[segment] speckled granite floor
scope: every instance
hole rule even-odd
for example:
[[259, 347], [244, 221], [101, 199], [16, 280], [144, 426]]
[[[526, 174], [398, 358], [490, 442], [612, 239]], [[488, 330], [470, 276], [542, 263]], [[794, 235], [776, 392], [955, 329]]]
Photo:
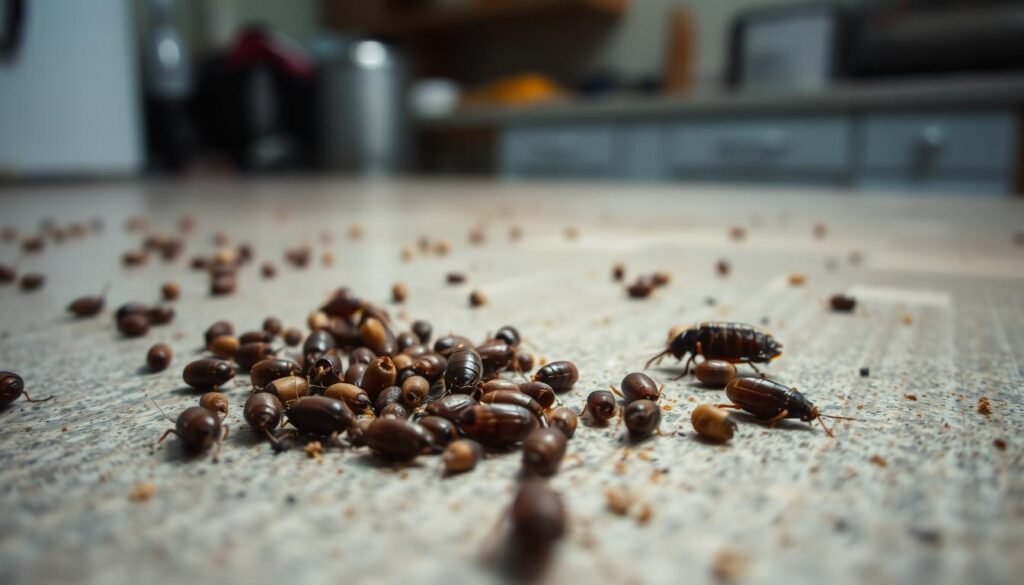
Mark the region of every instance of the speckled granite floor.
[[[0, 287], [0, 368], [21, 372], [31, 393], [56, 395], [52, 403], [17, 403], [0, 415], [0, 583], [409, 583], [478, 583], [500, 579], [486, 559], [496, 539], [489, 536], [514, 492], [519, 464], [518, 454], [492, 457], [471, 474], [442, 480], [435, 457], [401, 469], [381, 466], [365, 453], [328, 450], [319, 462], [296, 450], [276, 457], [245, 428], [240, 407], [246, 393], [245, 375], [227, 390], [233, 401], [221, 464], [185, 458], [176, 440], [153, 452], [150, 446], [168, 426], [148, 398], [174, 413], [195, 402], [197, 396], [182, 386], [180, 367], [200, 350], [202, 330], [219, 317], [251, 330], [270, 314], [296, 325], [335, 287], [343, 284], [384, 304], [398, 279], [411, 289], [402, 317], [431, 319], [437, 332], [455, 331], [477, 337], [513, 322], [542, 356], [577, 362], [582, 379], [562, 402], [579, 407], [587, 392], [617, 382], [658, 350], [671, 326], [710, 318], [762, 323], [785, 343], [785, 352], [769, 373], [800, 388], [825, 411], [864, 419], [836, 424], [834, 440], [798, 422], [770, 429], [745, 421], [729, 446], [695, 440], [687, 419], [694, 404], [724, 399], [667, 369], [652, 372], [666, 384], [665, 436], [629, 447], [618, 427], [580, 429], [570, 445], [571, 458], [551, 484], [563, 494], [571, 514], [571, 532], [544, 576], [551, 582], [667, 583], [1012, 583], [1024, 575], [1024, 444], [1018, 432], [1024, 419], [1024, 247], [1013, 246], [1013, 233], [1024, 228], [1024, 201], [879, 197], [849, 194], [706, 188], [440, 182], [363, 183], [300, 179], [246, 183], [208, 182], [6, 188], [0, 192], [0, 223], [32, 228], [46, 215], [60, 222], [106, 216], [104, 234], [58, 245], [20, 261], [19, 269], [45, 271], [48, 284], [36, 294]], [[203, 275], [187, 270], [187, 256], [212, 250], [209, 234], [218, 228], [254, 245], [258, 257], [282, 264], [278, 279], [262, 282], [254, 266], [243, 271], [237, 296], [209, 299]], [[170, 230], [184, 211], [198, 216], [197, 231], [179, 262], [125, 270], [117, 257], [139, 239], [120, 229], [125, 216], [141, 214]], [[184, 287], [175, 322], [134, 341], [119, 338], [109, 309], [129, 300], [155, 301], [160, 283], [171, 278]], [[646, 301], [630, 301], [608, 275], [614, 261], [623, 261], [630, 272], [671, 270], [673, 283]], [[335, 265], [299, 271], [282, 266], [283, 247], [302, 243], [335, 252]], [[73, 321], [62, 312], [72, 297], [100, 290], [110, 282], [108, 310], [94, 320]], [[451, 255], [401, 262], [399, 250], [422, 234], [450, 239]], [[164, 373], [148, 374], [142, 368], [147, 347], [164, 340], [176, 350], [176, 363]], [[830, 314], [823, 301], [839, 291], [854, 292], [861, 304], [852, 315]], [[613, 515], [605, 505], [608, 488], [625, 488], [636, 501], [628, 516]], [[483, 221], [490, 239], [478, 248], [466, 243], [467, 230]], [[131, 501], [128, 493], [142, 481], [158, 487], [148, 502]], [[490, 297], [488, 306], [470, 311], [465, 297], [476, 286]], [[470, 282], [458, 288], [443, 284], [446, 271], [466, 270]], [[351, 243], [345, 231], [355, 221], [365, 226], [365, 239]], [[18, 248], [2, 244], [0, 263], [15, 263]], [[727, 238], [730, 225], [747, 226], [746, 242]], [[714, 261], [729, 259], [732, 276], [715, 276]], [[790, 287], [786, 276], [806, 272], [806, 286]], [[828, 237], [813, 239], [812, 224], [827, 222]], [[508, 242], [511, 224], [523, 226], [522, 242]], [[987, 417], [976, 410], [982, 395], [992, 403]], [[337, 236], [329, 247], [318, 242], [325, 228]], [[574, 242], [562, 235], [568, 225], [580, 229]]]

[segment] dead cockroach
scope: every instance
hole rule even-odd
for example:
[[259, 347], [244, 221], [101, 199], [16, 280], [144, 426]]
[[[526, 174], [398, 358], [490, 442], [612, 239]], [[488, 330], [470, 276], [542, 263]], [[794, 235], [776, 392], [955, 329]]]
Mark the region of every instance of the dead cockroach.
[[718, 405], [720, 407], [741, 409], [772, 425], [785, 418], [795, 418], [808, 423], [816, 419], [829, 437], [833, 436], [831, 429], [825, 425], [821, 418], [828, 418], [846, 420], [858, 420], [848, 417], [820, 414], [818, 408], [796, 389], [768, 379], [752, 377], [743, 377], [735, 379], [726, 386], [726, 396], [734, 403]]
[[[190, 450], [197, 453], [205, 452], [213, 446], [216, 446], [213, 458], [214, 463], [218, 461], [221, 446], [228, 433], [228, 425], [222, 425], [220, 418], [212, 411], [200, 406], [193, 406], [182, 411], [175, 422], [175, 428], [167, 430], [158, 441], [157, 445], [163, 442], [169, 434], [175, 434], [185, 445]], [[164, 414], [165, 418], [171, 419]]]
[[723, 442], [730, 440], [733, 436], [737, 427], [736, 423], [728, 411], [709, 404], [700, 404], [691, 414], [691, 423], [695, 431], [701, 436], [714, 441]]
[[698, 355], [708, 360], [720, 360], [732, 363], [746, 363], [758, 371], [754, 363], [768, 363], [782, 355], [782, 345], [771, 335], [746, 324], [727, 322], [703, 322], [684, 330], [671, 340], [665, 350], [649, 359], [645, 368], [657, 363], [666, 355], [670, 355], [680, 360], [689, 353], [689, 358], [680, 377], [687, 374], [690, 366]]
[[4, 371], [0, 371], [0, 408], [6, 407], [23, 395], [28, 402], [44, 402], [53, 398], [53, 395], [44, 399], [32, 399], [24, 389], [24, 381], [22, 377], [14, 372]]
[[730, 362], [719, 360], [705, 360], [696, 366], [695, 373], [698, 380], [703, 384], [710, 387], [719, 388], [723, 388], [737, 376], [736, 367]]
[[605, 423], [613, 418], [618, 410], [615, 397], [610, 391], [604, 390], [597, 390], [590, 393], [587, 398], [584, 408], [580, 415], [589, 413], [593, 421], [601, 423]]
[[475, 468], [479, 460], [483, 458], [484, 453], [483, 448], [478, 442], [470, 439], [459, 439], [449, 442], [441, 456], [442, 464], [444, 468], [445, 474], [450, 475], [470, 471]]
[[565, 454], [568, 440], [566, 436], [562, 431], [552, 428], [540, 428], [532, 430], [523, 443], [523, 468], [527, 473], [547, 477], [554, 475], [557, 471]]
[[257, 434], [265, 436], [276, 446], [278, 445], [277, 437], [272, 432], [279, 427], [283, 419], [284, 408], [280, 400], [273, 394], [265, 392], [252, 393], [246, 401], [243, 410], [243, 414], [246, 421]]
[[513, 404], [497, 403], [493, 404], [473, 406], [464, 411], [457, 422], [463, 434], [486, 445], [501, 446], [517, 443], [525, 439], [528, 434], [537, 426], [537, 418], [529, 409]]
[[[643, 399], [657, 401], [660, 397], [663, 386], [659, 387], [649, 376], [640, 372], [633, 372], [624, 377], [620, 384], [621, 394], [626, 404]], [[609, 388], [614, 392], [616, 391], [614, 387]]]
[[625, 408], [623, 418], [630, 436], [634, 440], [639, 440], [647, 437], [657, 431], [661, 418], [661, 408], [652, 400], [641, 399], [629, 403]]
[[562, 360], [549, 363], [539, 369], [532, 378], [532, 380], [542, 382], [548, 385], [556, 392], [565, 392], [572, 388], [574, 384], [578, 381], [579, 375], [577, 367], [571, 362]]

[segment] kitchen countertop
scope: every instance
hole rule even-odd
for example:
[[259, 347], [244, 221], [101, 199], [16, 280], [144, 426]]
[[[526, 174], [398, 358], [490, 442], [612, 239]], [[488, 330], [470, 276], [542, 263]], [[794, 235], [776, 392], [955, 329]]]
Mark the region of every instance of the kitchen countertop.
[[[766, 371], [799, 388], [825, 412], [862, 420], [835, 422], [835, 439], [798, 421], [767, 428], [744, 418], [731, 444], [715, 445], [695, 439], [687, 418], [696, 403], [724, 401], [723, 394], [675, 377], [672, 360], [650, 373], [665, 384], [662, 436], [630, 445], [619, 426], [579, 428], [561, 472], [551, 480], [570, 510], [570, 533], [545, 573], [549, 582], [636, 583], [1012, 583], [1024, 572], [1024, 402], [1024, 249], [1012, 240], [1024, 226], [1024, 202], [1009, 199], [923, 198], [809, 191], [706, 187], [477, 182], [274, 179], [6, 187], [0, 190], [0, 223], [31, 229], [47, 216], [60, 222], [105, 217], [104, 233], [55, 245], [19, 261], [19, 269], [45, 272], [48, 283], [35, 294], [0, 287], [0, 368], [20, 372], [33, 396], [55, 395], [46, 403], [17, 402], [0, 414], [0, 575], [2, 583], [408, 583], [478, 583], [498, 580], [491, 558], [506, 532], [502, 517], [517, 484], [519, 453], [493, 456], [469, 474], [442, 479], [434, 456], [400, 468], [383, 465], [365, 453], [327, 449], [319, 462], [297, 449], [275, 456], [240, 420], [247, 376], [228, 386], [230, 431], [220, 463], [186, 457], [174, 437], [155, 450], [150, 445], [169, 427], [150, 399], [173, 415], [197, 400], [180, 379], [182, 365], [199, 354], [203, 330], [215, 319], [228, 318], [241, 330], [256, 329], [268, 314], [297, 326], [337, 285], [388, 306], [399, 323], [427, 317], [438, 333], [459, 332], [478, 340], [505, 323], [515, 323], [538, 356], [577, 362], [581, 380], [561, 401], [578, 408], [589, 391], [616, 384], [662, 346], [670, 326], [709, 319], [763, 323], [785, 344], [785, 354]], [[185, 213], [199, 220], [179, 261], [123, 269], [118, 256], [142, 237], [122, 230], [124, 218], [141, 214], [166, 231]], [[188, 270], [188, 256], [213, 251], [210, 235], [219, 229], [254, 245], [257, 262], [242, 271], [236, 296], [209, 299], [204, 275]], [[121, 339], [110, 314], [121, 302], [156, 300], [161, 282], [174, 279], [183, 287], [175, 321], [140, 339]], [[663, 268], [673, 282], [646, 301], [629, 300], [608, 272], [620, 260], [630, 276]], [[108, 310], [95, 319], [72, 320], [62, 312], [72, 297], [99, 291], [109, 282]], [[284, 247], [303, 243], [334, 252], [334, 265], [292, 269], [281, 262]], [[451, 240], [452, 254], [400, 260], [400, 250], [422, 235]], [[158, 340], [171, 344], [177, 356], [169, 370], [152, 375], [143, 368], [146, 349]], [[625, 517], [608, 512], [604, 495], [609, 488], [626, 488], [636, 503]], [[860, 300], [853, 314], [830, 313], [824, 300], [843, 290]], [[389, 304], [394, 281], [407, 282], [410, 298], [401, 308]], [[128, 499], [139, 482], [152, 482], [158, 490], [145, 502]], [[280, 266], [276, 280], [261, 280], [257, 264], [269, 258]], [[468, 309], [467, 293], [477, 287], [490, 297], [485, 308]], [[465, 270], [469, 283], [456, 288], [443, 283], [447, 270]], [[489, 240], [477, 247], [467, 243], [467, 231], [483, 225]], [[0, 263], [15, 263], [17, 247], [0, 243]], [[714, 274], [720, 257], [733, 265], [727, 279]], [[365, 227], [362, 241], [345, 237], [353, 222]], [[747, 226], [746, 241], [729, 239], [732, 225]], [[787, 275], [806, 273], [806, 286], [789, 286]], [[514, 223], [525, 231], [518, 244], [506, 236]], [[825, 239], [811, 236], [816, 222], [828, 225]], [[991, 403], [990, 415], [977, 411], [982, 396]], [[574, 241], [563, 234], [570, 225], [580, 232]]]
[[711, 92], [681, 95], [631, 95], [573, 99], [518, 106], [480, 106], [467, 108], [437, 118], [420, 118], [417, 122], [422, 128], [435, 129], [494, 126], [537, 122], [613, 120], [677, 117], [780, 115], [800, 115], [830, 113], [853, 113], [867, 111], [919, 111], [923, 108], [940, 109], [964, 109], [1019, 108], [1024, 102], [1024, 74], [931, 78], [891, 81], [846, 82], [820, 91], [794, 92]]

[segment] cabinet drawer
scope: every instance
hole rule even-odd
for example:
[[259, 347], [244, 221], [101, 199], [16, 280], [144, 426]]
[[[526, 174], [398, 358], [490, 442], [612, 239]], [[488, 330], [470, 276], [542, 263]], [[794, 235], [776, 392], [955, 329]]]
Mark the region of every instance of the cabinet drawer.
[[862, 159], [864, 168], [871, 170], [903, 171], [920, 176], [931, 173], [956, 172], [1002, 172], [1010, 169], [1014, 150], [1013, 138], [1014, 118], [1010, 112], [972, 113], [892, 114], [869, 116], [865, 119]]
[[817, 117], [762, 120], [747, 120], [679, 123], [670, 130], [668, 160], [675, 174], [691, 170], [705, 170], [710, 169], [764, 172], [770, 174], [779, 171], [810, 171], [816, 173], [843, 173], [849, 168], [849, 122], [841, 117]]
[[502, 173], [508, 176], [595, 177], [612, 176], [614, 133], [611, 127], [583, 126], [565, 127], [512, 127], [502, 132], [501, 149]]

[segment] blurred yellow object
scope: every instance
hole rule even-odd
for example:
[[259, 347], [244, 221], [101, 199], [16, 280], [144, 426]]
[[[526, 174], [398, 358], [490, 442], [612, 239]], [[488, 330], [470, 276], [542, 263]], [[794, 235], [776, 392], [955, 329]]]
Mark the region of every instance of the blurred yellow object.
[[465, 92], [462, 103], [469, 106], [494, 104], [509, 105], [536, 103], [566, 96], [569, 92], [558, 86], [551, 78], [538, 74], [523, 74], [497, 80], [480, 87]]

